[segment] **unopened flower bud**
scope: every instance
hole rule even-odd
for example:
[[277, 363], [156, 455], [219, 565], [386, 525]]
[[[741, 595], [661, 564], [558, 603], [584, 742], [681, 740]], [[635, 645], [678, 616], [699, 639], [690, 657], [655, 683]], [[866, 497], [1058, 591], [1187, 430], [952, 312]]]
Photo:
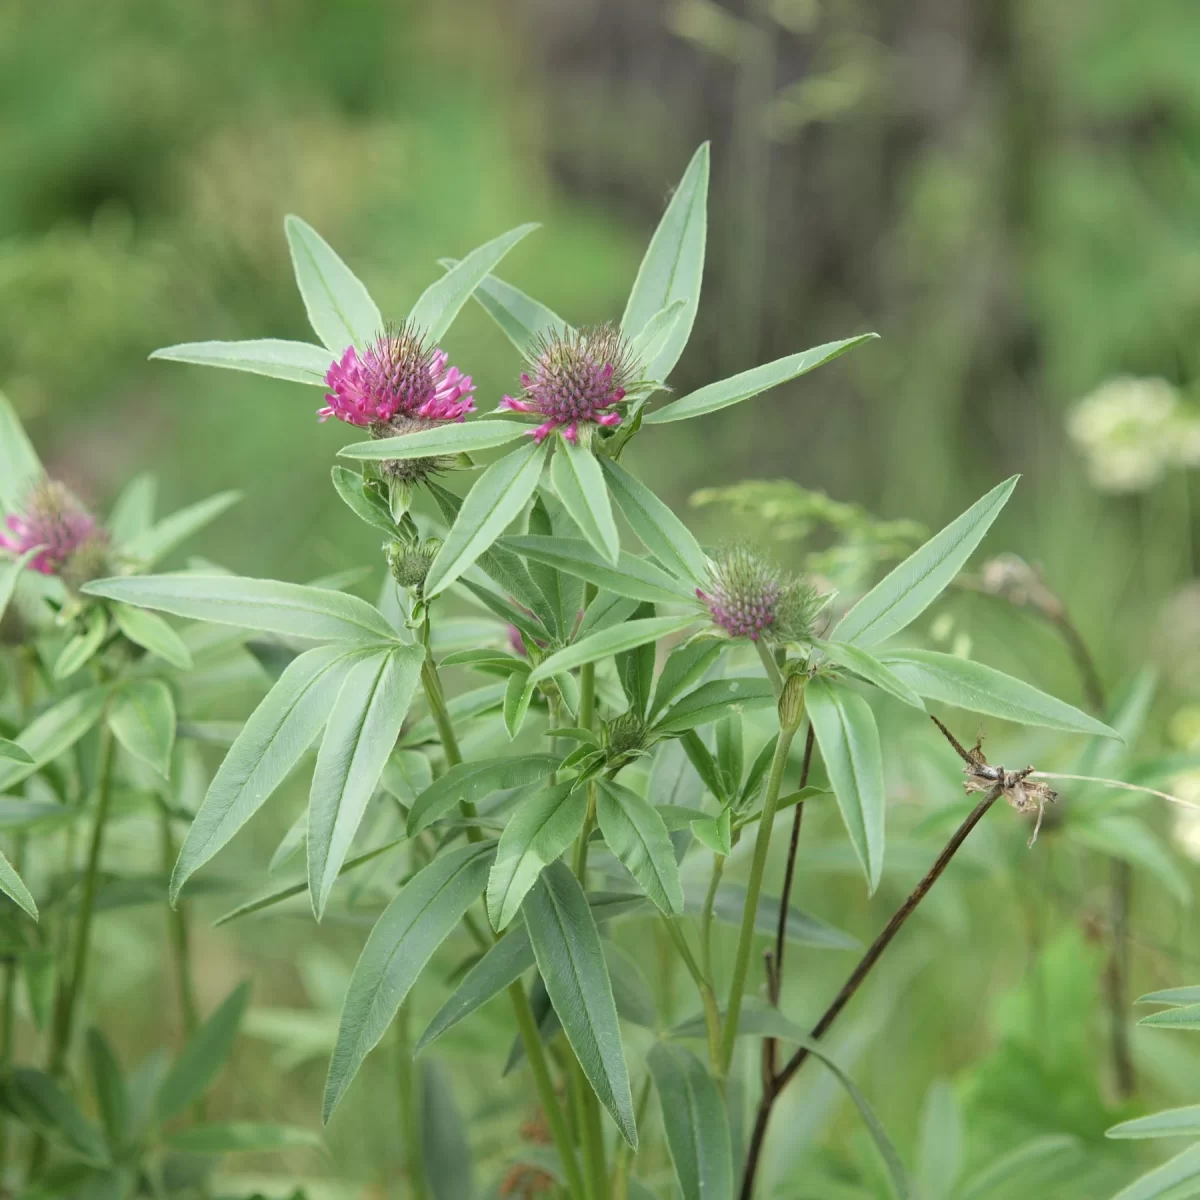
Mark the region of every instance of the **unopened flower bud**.
[[796, 672], [788, 675], [778, 702], [778, 715], [781, 728], [791, 730], [797, 729], [803, 717], [805, 702], [804, 690], [808, 677], [802, 672]]

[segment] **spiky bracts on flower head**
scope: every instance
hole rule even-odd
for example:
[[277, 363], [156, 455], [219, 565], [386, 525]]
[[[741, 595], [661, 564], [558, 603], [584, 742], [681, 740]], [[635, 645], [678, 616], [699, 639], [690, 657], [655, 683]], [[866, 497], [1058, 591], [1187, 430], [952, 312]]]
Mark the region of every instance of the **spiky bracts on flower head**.
[[708, 591], [696, 588], [697, 597], [706, 605], [714, 623], [732, 637], [747, 637], [756, 642], [760, 637], [775, 642], [789, 642], [811, 637], [813, 622], [820, 608], [819, 598], [814, 588], [803, 579], [785, 575], [770, 562], [747, 547], [739, 544], [726, 549], [714, 560]]
[[7, 518], [6, 529], [0, 529], [0, 547], [17, 555], [42, 547], [28, 564], [32, 569], [47, 575], [58, 575], [73, 583], [99, 577], [107, 572], [109, 536], [92, 515], [64, 484], [44, 478], [32, 487], [21, 510]]
[[331, 365], [326, 375], [327, 405], [317, 413], [322, 421], [332, 416], [348, 423], [364, 427], [388, 422], [398, 416], [433, 421], [459, 421], [474, 408], [472, 379], [448, 364], [446, 352], [426, 345], [420, 331], [406, 324], [389, 328], [361, 353], [353, 346]]
[[566, 438], [575, 443], [581, 425], [617, 426], [622, 416], [613, 408], [623, 400], [636, 375], [637, 365], [626, 339], [610, 325], [542, 336], [534, 346], [529, 370], [520, 376], [524, 392], [517, 398], [505, 395], [499, 407], [513, 411], [536, 414], [546, 419], [532, 434], [538, 443], [559, 427]]

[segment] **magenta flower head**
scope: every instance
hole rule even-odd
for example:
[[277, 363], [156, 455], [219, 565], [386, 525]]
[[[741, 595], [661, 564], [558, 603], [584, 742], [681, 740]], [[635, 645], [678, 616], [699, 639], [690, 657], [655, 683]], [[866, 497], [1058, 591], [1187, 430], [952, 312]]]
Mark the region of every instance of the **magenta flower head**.
[[708, 609], [714, 624], [734, 638], [745, 637], [757, 642], [760, 638], [773, 642], [794, 642], [812, 636], [813, 622], [822, 605], [815, 589], [804, 580], [784, 575], [768, 561], [743, 545], [736, 545], [721, 553], [713, 564], [708, 592], [697, 587], [696, 595]]
[[106, 573], [109, 536], [92, 515], [65, 485], [48, 479], [33, 485], [20, 512], [9, 516], [5, 528], [0, 528], [0, 548], [19, 556], [38, 547], [40, 551], [30, 560], [29, 567], [43, 574], [60, 576], [71, 582], [85, 582]]
[[539, 443], [556, 429], [562, 428], [564, 438], [576, 443], [581, 426], [617, 426], [622, 418], [614, 407], [622, 402], [635, 379], [637, 365], [626, 340], [610, 325], [542, 336], [535, 347], [529, 371], [520, 376], [524, 394], [517, 398], [505, 395], [499, 407], [522, 413], [534, 413], [546, 419], [532, 434]]
[[351, 424], [364, 427], [386, 424], [396, 418], [431, 421], [461, 421], [466, 414], [474, 411], [472, 379], [450, 365], [445, 351], [427, 346], [419, 331], [408, 325], [390, 327], [361, 353], [353, 346], [331, 365], [326, 375], [327, 405], [317, 413], [322, 421], [332, 416]]

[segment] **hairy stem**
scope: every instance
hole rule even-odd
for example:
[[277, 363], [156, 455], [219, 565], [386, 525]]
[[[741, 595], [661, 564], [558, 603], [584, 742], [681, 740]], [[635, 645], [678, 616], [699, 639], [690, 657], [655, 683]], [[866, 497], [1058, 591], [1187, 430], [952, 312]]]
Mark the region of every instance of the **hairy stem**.
[[[862, 984], [904, 924], [927, 895], [968, 836], [1002, 792], [998, 783], [980, 801], [955, 831], [935, 861], [872, 944], [808, 1036], [815, 1042], [825, 1035]], [[808, 1047], [800, 1047], [764, 1091], [747, 1154], [740, 1200], [750, 1200], [753, 1194], [754, 1181], [769, 1119], [776, 1099], [809, 1057]]]
[[755, 934], [755, 922], [782, 779], [797, 725], [781, 727], [771, 766], [756, 838], [725, 1017], [721, 1058], [721, 1077], [727, 1075], [733, 1052]]

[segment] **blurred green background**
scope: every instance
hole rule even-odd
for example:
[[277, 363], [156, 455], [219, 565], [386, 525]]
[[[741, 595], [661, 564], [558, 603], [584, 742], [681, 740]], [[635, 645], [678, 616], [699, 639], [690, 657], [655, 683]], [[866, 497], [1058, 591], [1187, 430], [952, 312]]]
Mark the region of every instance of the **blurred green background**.
[[[647, 479], [681, 510], [694, 489], [775, 477], [935, 528], [1011, 472], [1025, 478], [988, 544], [1035, 562], [1069, 607], [1113, 693], [1147, 660], [1165, 676], [1149, 738], [1155, 749], [1183, 753], [1196, 741], [1200, 656], [1200, 499], [1185, 437], [1166, 448], [1135, 387], [1120, 394], [1107, 448], [1134, 465], [1119, 488], [1066, 425], [1077, 400], [1123, 375], [1166, 379], [1179, 420], [1193, 420], [1200, 352], [1200, 5], [1184, 0], [526, 0], [387, 1], [9, 0], [0, 14], [0, 378], [51, 469], [102, 508], [137, 470], [158, 472], [166, 508], [233, 486], [245, 501], [203, 538], [200, 551], [240, 572], [301, 580], [375, 560], [371, 533], [347, 520], [326, 473], [346, 428], [315, 422], [319, 393], [283, 382], [146, 361], [156, 346], [206, 338], [309, 337], [281, 229], [285, 212], [300, 213], [341, 252], [389, 314], [400, 315], [452, 257], [527, 219], [544, 223], [505, 263], [505, 276], [578, 324], [618, 317], [646, 240], [697, 142], [712, 139], [714, 170], [705, 294], [692, 343], [671, 383], [680, 391], [798, 349], [873, 328], [883, 339], [765, 398], [639, 439], [632, 457]], [[1020, 838], [978, 850], [979, 873], [1002, 860], [1003, 903], [950, 888], [893, 983], [911, 999], [886, 1031], [893, 1050], [867, 1081], [883, 1116], [911, 1143], [921, 1095], [936, 1076], [959, 1077], [987, 1154], [1042, 1129], [1096, 1138], [1113, 1115], [1101, 1024], [1090, 1023], [1103, 972], [1102, 935], [1090, 921], [1106, 874], [1088, 865], [1055, 905], [1046, 858], [1028, 858]], [[210, 1001], [255, 965], [271, 1002], [325, 1004], [327, 1025], [361, 931], [320, 934], [299, 921], [202, 937], [201, 985]], [[1065, 650], [1046, 628], [955, 600], [939, 637], [971, 636], [984, 659], [1076, 702], [1085, 700]], [[388, 1193], [398, 1153], [389, 1109], [364, 1084], [334, 1135], [342, 1174]], [[520, 370], [514, 351], [477, 308], [468, 309], [445, 342], [453, 361], [477, 378], [480, 408], [492, 408]], [[1134, 914], [1147, 946], [1135, 964], [1148, 986], [1190, 982], [1200, 951], [1175, 908], [1149, 900]], [[294, 1087], [257, 1051], [231, 1087], [236, 1111], [315, 1117], [321, 1062], [314, 1057]], [[851, 877], [799, 884], [825, 916], [868, 936], [888, 909]], [[112, 981], [113, 1016], [135, 1047], [149, 1026], [126, 985]], [[458, 1095], [486, 1144], [492, 1090]], [[712, 538], [738, 524], [725, 509], [704, 506], [690, 516]], [[1032, 1044], [1006, 1038], [1028, 1004], [1041, 1005]], [[1183, 1046], [1160, 1065], [1200, 1096]], [[951, 950], [965, 963], [921, 983], [930, 956]], [[782, 1112], [820, 1140], [817, 1102]], [[845, 969], [842, 960], [810, 967], [821, 996]], [[1046, 996], [1022, 993], [1029, 961], [1043, 962]], [[147, 979], [154, 957], [131, 948], [130, 980]], [[925, 850], [907, 863], [897, 842], [900, 885], [919, 871]], [[451, 1063], [470, 1062], [469, 1033]]]

